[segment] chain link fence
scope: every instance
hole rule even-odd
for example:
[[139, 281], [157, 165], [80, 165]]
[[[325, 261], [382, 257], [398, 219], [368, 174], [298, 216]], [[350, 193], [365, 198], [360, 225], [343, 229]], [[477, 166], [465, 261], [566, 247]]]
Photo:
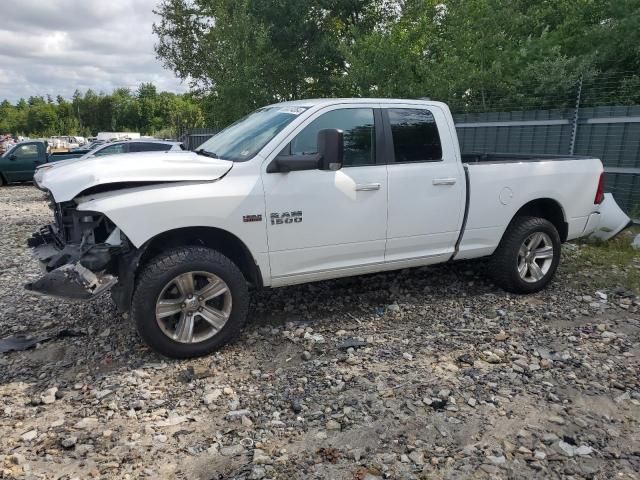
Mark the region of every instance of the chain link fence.
[[468, 100], [454, 98], [449, 100], [454, 116], [463, 153], [493, 152], [508, 153], [529, 153], [596, 156], [602, 160], [607, 174], [606, 190], [612, 193], [622, 208], [634, 218], [640, 217], [640, 88], [639, 77], [607, 74], [580, 79], [549, 92], [534, 82], [522, 87], [531, 93], [520, 105], [510, 97], [501, 98], [494, 92], [487, 91], [482, 94], [469, 94]]

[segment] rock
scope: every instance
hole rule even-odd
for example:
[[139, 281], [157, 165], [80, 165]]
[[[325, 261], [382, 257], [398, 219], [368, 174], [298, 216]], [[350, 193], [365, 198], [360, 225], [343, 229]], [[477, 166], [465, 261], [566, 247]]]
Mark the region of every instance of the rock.
[[253, 458], [252, 463], [258, 465], [272, 464], [272, 460], [270, 456], [266, 454], [264, 450], [255, 448], [253, 454]]
[[557, 445], [560, 452], [561, 453], [572, 458], [575, 454], [576, 447], [566, 442], [561, 440], [562, 441], [559, 441]]
[[417, 465], [422, 465], [425, 463], [424, 454], [422, 451], [414, 450], [408, 456], [411, 461]]
[[213, 371], [209, 366], [205, 365], [199, 365], [201, 364], [193, 366], [193, 377], [197, 379], [202, 379], [207, 378], [213, 375]]
[[457, 357], [457, 361], [460, 363], [468, 364], [469, 365], [473, 365], [474, 361], [474, 357], [467, 353], [463, 354], [462, 354]]
[[75, 450], [76, 454], [79, 456], [84, 456], [88, 454], [94, 450], [94, 445], [90, 444], [77, 444]]
[[583, 456], [590, 455], [593, 451], [592, 447], [590, 447], [586, 445], [582, 445], [579, 447], [575, 448], [575, 454], [578, 455]]
[[332, 419], [333, 420], [329, 420], [326, 424], [326, 429], [329, 430], [339, 430], [342, 428], [341, 427], [340, 423]]
[[639, 234], [635, 236], [633, 241], [631, 244], [631, 246], [635, 249], [640, 249], [640, 234]]
[[485, 351], [483, 352], [482, 353], [482, 358], [487, 362], [493, 364], [501, 363], [501, 358], [495, 353], [491, 351]]
[[407, 352], [404, 352], [402, 355], [404, 359], [409, 361], [413, 360], [413, 355]]
[[498, 466], [506, 463], [506, 459], [504, 455], [501, 455], [497, 456], [487, 456], [487, 459], [493, 464]]
[[311, 360], [312, 356], [310, 352], [306, 350], [302, 352], [301, 357], [302, 359], [306, 361]]
[[164, 420], [155, 422], [154, 427], [167, 427], [176, 426], [189, 420], [186, 416], [173, 415]]
[[296, 398], [295, 398], [291, 400], [291, 407], [293, 412], [294, 410], [294, 413], [300, 413], [302, 410], [302, 406], [300, 400]]
[[246, 427], [250, 427], [253, 426], [253, 421], [247, 416], [242, 416], [241, 419], [241, 424]]
[[562, 417], [558, 416], [552, 416], [548, 417], [548, 419], [550, 422], [558, 425], [563, 425], [566, 423], [565, 421]]
[[71, 448], [76, 445], [78, 438], [75, 436], [70, 436], [61, 440], [61, 442], [60, 442], [63, 447], [68, 449]]
[[399, 305], [395, 304], [391, 304], [387, 306], [387, 311], [391, 313], [399, 313], [400, 311], [401, 310]]
[[17, 465], [25, 465], [26, 463], [26, 457], [23, 455], [19, 453], [13, 453], [7, 457], [7, 459], [10, 464]]
[[203, 403], [206, 405], [210, 405], [214, 403], [215, 403], [215, 401], [219, 399], [223, 392], [219, 389], [217, 389], [205, 394], [203, 397]]
[[535, 450], [534, 453], [534, 458], [537, 460], [544, 460], [546, 457], [547, 456], [545, 452], [541, 450]]
[[220, 449], [220, 453], [222, 456], [226, 456], [231, 457], [240, 455], [244, 453], [245, 452], [245, 448], [241, 445], [240, 444], [236, 444], [236, 445], [224, 447]]
[[472, 397], [471, 397], [467, 400], [467, 404], [472, 407], [475, 407], [477, 403], [476, 399]]
[[312, 334], [308, 332], [306, 332], [303, 337], [305, 340], [309, 340], [314, 343], [318, 343], [320, 344], [325, 343], [325, 338], [320, 334]]
[[251, 415], [251, 411], [247, 409], [242, 409], [238, 410], [234, 410], [230, 411], [226, 414], [226, 418], [229, 420], [237, 420], [244, 416], [249, 416]]
[[263, 467], [255, 466], [254, 466], [251, 472], [250, 476], [250, 480], [259, 480], [263, 479], [266, 475], [266, 471]]
[[509, 338], [509, 334], [508, 334], [503, 330], [494, 336], [495, 341], [501, 342], [506, 340]]
[[37, 438], [38, 433], [36, 429], [33, 429], [21, 435], [21, 439], [25, 442], [30, 442]]
[[349, 349], [350, 348], [354, 348], [354, 349], [363, 347], [367, 346], [367, 342], [365, 341], [353, 338], [347, 338], [342, 342], [338, 345], [338, 349], [345, 350]]
[[85, 417], [74, 425], [74, 428], [79, 429], [91, 429], [95, 428], [98, 424], [98, 419], [94, 417]]
[[57, 387], [53, 387], [49, 389], [48, 389], [40, 395], [40, 399], [43, 404], [51, 404], [55, 402], [58, 389]]

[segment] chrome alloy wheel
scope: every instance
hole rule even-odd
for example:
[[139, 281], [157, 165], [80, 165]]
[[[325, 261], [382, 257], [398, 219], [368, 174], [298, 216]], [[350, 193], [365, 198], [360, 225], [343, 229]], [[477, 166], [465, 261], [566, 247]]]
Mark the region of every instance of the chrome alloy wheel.
[[182, 343], [198, 343], [211, 338], [222, 329], [227, 322], [231, 313], [232, 305], [232, 296], [227, 284], [219, 277], [209, 272], [196, 271], [184, 273], [178, 276], [165, 285], [156, 302], [156, 321], [164, 334], [175, 341]]
[[553, 244], [549, 235], [543, 232], [535, 232], [525, 239], [518, 252], [517, 263], [518, 272], [522, 280], [529, 283], [534, 283], [542, 280], [549, 271], [552, 265], [554, 257], [554, 251]]

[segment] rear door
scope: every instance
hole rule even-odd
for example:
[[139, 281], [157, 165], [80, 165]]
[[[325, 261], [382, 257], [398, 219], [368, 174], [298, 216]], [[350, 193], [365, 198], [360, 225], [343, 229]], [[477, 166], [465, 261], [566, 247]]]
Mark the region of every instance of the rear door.
[[317, 135], [320, 130], [329, 128], [343, 130], [345, 146], [343, 169], [336, 171], [308, 170], [285, 173], [267, 173], [266, 168], [277, 152], [268, 157], [263, 166], [263, 183], [265, 192], [269, 254], [273, 286], [360, 273], [384, 263], [387, 219], [387, 180], [386, 165], [380, 164], [377, 152], [382, 127], [377, 104], [347, 105], [331, 106], [318, 112], [291, 134], [281, 154], [312, 155], [317, 152]]
[[381, 109], [385, 125], [386, 143], [385, 155], [388, 165], [389, 195], [388, 229], [385, 262], [400, 262], [421, 265], [440, 262], [447, 259], [453, 252], [463, 218], [465, 201], [464, 171], [458, 159], [444, 111], [435, 106], [429, 107], [413, 104], [398, 104]]

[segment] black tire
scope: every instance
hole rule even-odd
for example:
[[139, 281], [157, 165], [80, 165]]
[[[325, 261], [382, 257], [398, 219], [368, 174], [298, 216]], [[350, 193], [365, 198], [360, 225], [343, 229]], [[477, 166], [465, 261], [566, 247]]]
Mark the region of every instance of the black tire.
[[[190, 358], [210, 354], [232, 340], [240, 331], [246, 320], [249, 301], [249, 294], [246, 281], [242, 273], [234, 263], [219, 252], [201, 247], [184, 247], [170, 250], [150, 260], [144, 267], [137, 280], [132, 302], [131, 313], [139, 334], [145, 343], [158, 353], [173, 358]], [[179, 275], [195, 271], [211, 273], [223, 280], [227, 285], [232, 298], [232, 308], [228, 319], [224, 325], [212, 338], [196, 343], [181, 343], [171, 338], [163, 332], [156, 320], [156, 303], [166, 285]]]
[[0, 187], [7, 185], [7, 182], [5, 181], [3, 176], [1, 174], [0, 177]]
[[[560, 260], [561, 242], [558, 232], [554, 225], [546, 219], [536, 217], [522, 216], [514, 219], [506, 230], [500, 243], [490, 260], [490, 272], [496, 284], [503, 289], [510, 292], [525, 294], [539, 291], [548, 285], [554, 277]], [[550, 238], [553, 248], [553, 256], [548, 270], [539, 281], [527, 281], [522, 278], [518, 270], [519, 251], [524, 242], [532, 235], [539, 232], [544, 233]]]

